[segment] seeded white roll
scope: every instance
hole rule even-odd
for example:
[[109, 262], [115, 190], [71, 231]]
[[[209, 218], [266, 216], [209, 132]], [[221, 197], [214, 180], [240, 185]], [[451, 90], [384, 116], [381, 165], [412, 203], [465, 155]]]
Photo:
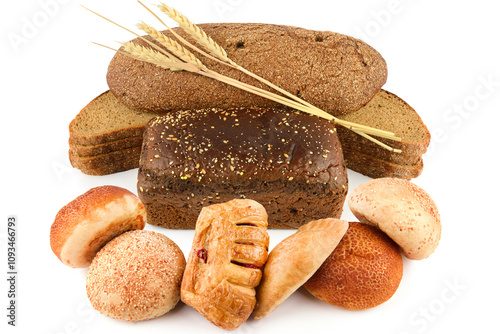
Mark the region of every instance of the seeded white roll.
[[348, 206], [355, 216], [362, 222], [372, 224], [378, 227], [400, 246], [405, 256], [410, 259], [417, 260], [426, 258], [432, 254], [439, 244], [441, 233], [441, 221], [437, 206], [428, 193], [421, 188], [407, 180], [396, 178], [382, 178], [369, 181], [355, 188], [348, 199]]
[[180, 299], [180, 289], [182, 277], [186, 263], [184, 255], [178, 246], [174, 242], [164, 235], [156, 232], [143, 230], [127, 232], [117, 237], [104, 246], [94, 259], [89, 269], [86, 282], [87, 295], [93, 307], [102, 314], [119, 320], [130, 321], [141, 321], [159, 317], [173, 309]]
[[136, 195], [124, 188], [106, 185], [93, 188], [78, 197], [59, 210], [51, 227], [50, 236], [50, 244], [54, 253], [62, 263], [74, 268], [81, 268], [88, 267], [97, 252], [110, 240], [126, 231], [144, 229], [146, 220], [146, 214], [144, 206]]

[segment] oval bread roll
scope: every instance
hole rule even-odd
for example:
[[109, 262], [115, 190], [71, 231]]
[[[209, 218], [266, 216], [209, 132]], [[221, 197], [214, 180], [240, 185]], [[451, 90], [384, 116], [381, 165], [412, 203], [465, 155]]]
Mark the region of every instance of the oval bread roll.
[[134, 194], [126, 189], [114, 186], [101, 186], [89, 190], [66, 205], [58, 212], [51, 227], [50, 236], [50, 244], [54, 253], [62, 263], [74, 268], [81, 268], [88, 267], [97, 252], [110, 240], [126, 231], [140, 229], [145, 227], [146, 214], [144, 206]]
[[178, 302], [180, 298], [180, 286], [186, 262], [183, 253], [177, 245], [167, 237], [159, 233], [151, 231], [129, 231], [117, 237], [104, 246], [94, 259], [89, 269], [86, 282], [87, 295], [93, 307], [102, 314], [119, 320], [132, 321], [140, 321], [160, 317], [172, 309]]
[[278, 243], [269, 254], [263, 273], [263, 278], [257, 289], [257, 303], [253, 313], [254, 319], [261, 319], [269, 314], [309, 279], [336, 247], [348, 229], [348, 222], [343, 220], [328, 218], [310, 222], [300, 227], [295, 233]]
[[379, 305], [390, 299], [396, 291], [401, 281], [403, 272], [403, 262], [398, 246], [386, 235], [376, 227], [356, 222], [351, 222], [347, 231], [338, 245], [317, 271], [303, 286], [316, 297], [330, 304], [353, 310], [359, 310], [371, 308]]
[[400, 246], [405, 256], [410, 259], [417, 260], [427, 258], [438, 246], [441, 234], [441, 220], [436, 204], [428, 194], [421, 188], [407, 180], [396, 178], [383, 178], [372, 180], [360, 185], [353, 191], [348, 200], [348, 206], [355, 216], [362, 222], [372, 224], [378, 227]]

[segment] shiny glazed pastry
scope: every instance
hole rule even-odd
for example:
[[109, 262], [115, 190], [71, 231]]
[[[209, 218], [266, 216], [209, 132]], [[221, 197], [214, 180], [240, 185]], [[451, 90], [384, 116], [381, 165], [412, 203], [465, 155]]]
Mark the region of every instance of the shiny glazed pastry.
[[232, 330], [237, 328], [249, 317], [253, 310], [256, 302], [255, 292], [254, 288], [259, 284], [262, 276], [261, 268], [266, 262], [268, 253], [269, 239], [267, 232], [267, 213], [262, 205], [252, 200], [244, 199], [236, 199], [225, 203], [213, 205], [203, 208], [197, 221], [194, 239], [184, 274], [181, 289], [181, 300], [195, 309], [215, 325], [226, 330]]

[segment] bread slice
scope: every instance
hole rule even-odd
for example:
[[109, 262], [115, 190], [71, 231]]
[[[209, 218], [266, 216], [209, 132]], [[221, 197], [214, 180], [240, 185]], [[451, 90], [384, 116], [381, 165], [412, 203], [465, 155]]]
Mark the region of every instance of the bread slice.
[[109, 153], [92, 157], [81, 157], [69, 154], [70, 163], [74, 167], [81, 170], [84, 174], [91, 175], [106, 175], [124, 171], [136, 168], [138, 169], [141, 150], [141, 147], [136, 147]]
[[123, 139], [102, 144], [94, 145], [88, 145], [70, 144], [70, 154], [74, 156], [83, 157], [93, 157], [125, 149], [132, 148], [136, 148], [141, 146], [143, 138], [141, 134], [141, 136], [136, 136]]
[[158, 115], [150, 112], [145, 112], [127, 107], [118, 101], [110, 91], [107, 91], [97, 97], [84, 107], [69, 125], [70, 139], [70, 145], [97, 145], [127, 138], [141, 136], [148, 121]]
[[399, 142], [385, 139], [379, 139], [383, 142], [391, 146], [402, 150], [400, 154], [393, 153], [387, 150], [343, 127], [338, 127], [338, 135], [344, 149], [353, 151], [362, 152], [366, 155], [398, 164], [413, 164], [417, 163], [423, 153], [425, 153], [430, 142], [430, 134], [427, 128], [418, 114], [413, 108], [400, 98], [394, 94], [381, 89], [369, 103], [359, 110], [343, 116], [339, 117], [344, 120], [374, 127], [383, 130], [394, 132], [396, 136], [401, 137], [403, 141]]
[[344, 158], [347, 168], [360, 173], [366, 176], [374, 178], [391, 177], [406, 179], [410, 180], [419, 176], [423, 170], [423, 161], [419, 155], [416, 159], [416, 163], [410, 164], [398, 164], [377, 158], [367, 154], [343, 148]]

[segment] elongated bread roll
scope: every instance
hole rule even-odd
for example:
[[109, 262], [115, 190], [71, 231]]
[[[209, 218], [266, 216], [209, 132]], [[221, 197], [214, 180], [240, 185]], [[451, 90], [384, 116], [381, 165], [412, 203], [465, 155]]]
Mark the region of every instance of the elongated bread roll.
[[[226, 51], [229, 57], [238, 64], [333, 115], [345, 114], [359, 109], [372, 99], [386, 81], [387, 69], [385, 61], [377, 51], [362, 41], [346, 35], [325, 31], [315, 31], [295, 27], [266, 24], [216, 23], [198, 25]], [[219, 108], [260, 106], [264, 107], [277, 106], [276, 102], [271, 101], [203, 76], [183, 71], [173, 72], [117, 53], [109, 65], [107, 79], [110, 89], [116, 97], [126, 105], [137, 109], [158, 112], [218, 107]], [[200, 56], [203, 63], [213, 70], [241, 81], [264, 88], [262, 84], [240, 72]], [[149, 47], [144, 41], [135, 38], [134, 42]], [[185, 33], [179, 29], [173, 28], [181, 35], [186, 37]]]

